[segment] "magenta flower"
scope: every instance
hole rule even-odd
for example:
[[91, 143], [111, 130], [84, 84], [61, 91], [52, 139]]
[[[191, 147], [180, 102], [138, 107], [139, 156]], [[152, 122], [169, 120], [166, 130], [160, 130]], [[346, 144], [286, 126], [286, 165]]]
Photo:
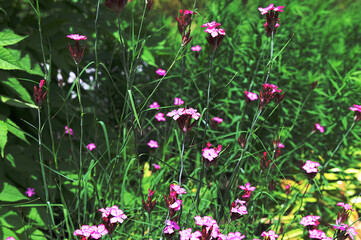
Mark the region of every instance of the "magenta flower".
[[201, 27], [206, 27], [205, 32], [210, 34], [207, 38], [208, 43], [209, 43], [213, 50], [214, 51], [216, 50], [222, 41], [225, 35], [225, 30], [218, 27], [222, 24], [214, 22], [209, 22], [202, 25]]
[[174, 101], [174, 105], [180, 105], [184, 104], [184, 101], [180, 98], [175, 98]]
[[100, 224], [98, 227], [94, 228], [94, 230], [91, 234], [91, 238], [94, 239], [98, 239], [107, 234], [108, 234], [108, 230], [106, 229], [104, 224]]
[[27, 191], [25, 192], [28, 196], [29, 197], [33, 196], [34, 194], [35, 196], [35, 189], [33, 188], [27, 188]]
[[242, 217], [243, 215], [248, 214], [246, 204], [245, 206], [246, 202], [247, 201], [243, 201], [238, 199], [232, 203], [232, 207], [230, 211], [231, 216], [231, 220], [236, 220]]
[[260, 90], [260, 109], [261, 109], [266, 106], [274, 99], [276, 100], [274, 101], [278, 104], [282, 101], [285, 95], [285, 93], [282, 95], [281, 96], [282, 90], [277, 88], [279, 87], [273, 84], [263, 84], [263, 88], [261, 92]]
[[152, 108], [156, 108], [154, 109], [159, 110], [159, 106], [160, 107], [158, 103], [156, 102], [154, 102], [148, 107], [152, 109]]
[[82, 224], [81, 229], [79, 229], [75, 230], [74, 233], [75, 236], [79, 236], [87, 238], [98, 228], [94, 225], [90, 227], [89, 225], [83, 225]]
[[109, 234], [112, 234], [118, 224], [119, 223], [123, 223], [126, 218], [127, 220], [127, 216], [123, 213], [123, 211], [119, 209], [117, 205], [113, 205], [112, 207], [108, 207], [99, 209], [100, 212], [102, 212], [103, 224], [104, 222], [105, 227]]
[[239, 188], [245, 191], [249, 191], [252, 192], [256, 189], [253, 185], [252, 187], [250, 183], [246, 183], [245, 186], [239, 186]]
[[154, 166], [155, 170], [159, 170], [161, 168], [160, 165], [156, 164], [153, 164], [153, 168]]
[[361, 105], [358, 105], [354, 104], [353, 107], [348, 108], [350, 109], [350, 110], [355, 112], [354, 119], [355, 122], [357, 122], [361, 120]]
[[198, 45], [195, 46], [191, 47], [191, 50], [195, 52], [198, 52], [203, 48]]
[[258, 95], [257, 94], [252, 92], [248, 92], [247, 90], [244, 91], [246, 99], [246, 103], [250, 103], [248, 102], [256, 100], [258, 99]]
[[266, 15], [266, 22], [264, 25], [266, 32], [266, 33], [268, 37], [275, 33], [276, 32], [276, 28], [279, 27], [279, 20], [278, 16], [280, 12], [284, 12], [283, 11], [284, 6], [274, 7], [274, 4], [270, 4], [268, 7], [264, 8], [258, 8], [262, 15]]
[[321, 165], [319, 163], [308, 160], [307, 160], [305, 164], [302, 168], [308, 173], [317, 173], [318, 171], [317, 167]]
[[187, 194], [186, 190], [185, 189], [180, 187], [179, 185], [175, 184], [171, 184], [170, 187], [170, 192], [174, 192], [179, 195], [180, 194]]
[[176, 231], [173, 230], [179, 230], [180, 228], [177, 223], [170, 220], [168, 220], [165, 222], [166, 226], [164, 230], [164, 233], [168, 234], [172, 234]]
[[67, 126], [65, 126], [65, 134], [68, 135], [73, 135], [73, 130]]
[[346, 231], [348, 236], [353, 240], [354, 240], [354, 236], [357, 236], [357, 233], [354, 227], [349, 227]]
[[45, 82], [45, 80], [41, 80], [39, 84], [39, 88], [38, 90], [36, 86], [34, 86], [34, 100], [38, 107], [42, 107], [41, 106], [44, 100], [47, 93], [47, 91], [44, 92], [46, 93], [43, 93], [42, 88], [44, 86]]
[[217, 128], [219, 124], [223, 122], [223, 119], [219, 117], [213, 117], [211, 122], [210, 125], [212, 129], [216, 129]]
[[222, 146], [220, 145], [214, 148], [211, 148], [211, 144], [209, 143], [207, 143], [207, 147], [203, 149], [202, 148], [203, 163], [204, 161], [207, 167], [214, 165], [216, 162], [220, 152], [221, 152]]
[[241, 235], [241, 234], [240, 232], [236, 232], [234, 233], [230, 232], [228, 235], [227, 240], [240, 240], [245, 238], [245, 235]]
[[191, 23], [193, 14], [197, 14], [190, 10], [182, 10], [182, 9], [178, 12], [180, 12], [180, 17], [177, 17], [176, 19], [178, 23], [178, 31], [183, 37], [186, 32], [188, 27], [190, 28]]
[[317, 229], [312, 229], [314, 230], [310, 230], [309, 233], [309, 238], [314, 239], [322, 239], [327, 238], [326, 234], [322, 231]]
[[337, 206], [341, 206], [345, 209], [344, 210], [348, 211], [349, 210], [353, 211], [355, 210], [351, 208], [353, 207], [349, 204], [347, 204], [340, 202], [339, 203], [338, 201]]
[[269, 232], [262, 232], [261, 236], [266, 237], [263, 239], [268, 240], [277, 240], [275, 239], [280, 237], [272, 230], [267, 231]]
[[164, 115], [165, 114], [160, 112], [156, 114], [155, 117], [157, 121], [165, 121], [166, 120], [164, 116]]
[[68, 36], [66, 37], [77, 41], [82, 40], [87, 40], [87, 37], [84, 35], [75, 34], [66, 35]]
[[143, 206], [145, 210], [149, 215], [154, 209], [156, 204], [156, 200], [151, 199], [154, 197], [152, 197], [155, 191], [152, 191], [149, 187], [149, 192], [147, 202], [146, 202], [143, 200], [142, 199]]
[[[201, 115], [202, 114], [198, 113], [196, 109], [190, 108], [188, 109], [184, 108], [180, 108], [177, 110], [173, 110], [172, 112], [168, 112], [167, 115], [168, 117], [172, 117], [173, 119], [177, 121], [178, 125], [183, 132], [186, 133], [190, 131], [193, 127]], [[194, 119], [193, 123], [192, 120], [192, 119]]]
[[91, 143], [87, 145], [88, 150], [91, 151], [95, 149], [96, 147], [97, 146], [93, 143]]
[[213, 117], [215, 118], [211, 119], [219, 124], [223, 122], [223, 119], [218, 117]]
[[82, 40], [86, 40], [87, 38], [86, 36], [77, 34], [70, 34], [72, 35], [67, 35], [67, 37], [76, 41], [74, 49], [72, 48], [70, 44], [68, 44], [69, 50], [70, 53], [76, 65], [78, 65], [82, 59], [85, 48], [85, 45], [84, 45], [80, 47], [79, 41]]
[[322, 126], [318, 123], [316, 123], [314, 128], [313, 131], [319, 130], [322, 134], [324, 131], [324, 127]]
[[160, 67], [157, 71], [156, 69], [156, 72], [160, 77], [166, 75], [166, 70], [160, 69]]
[[13, 237], [9, 237], [7, 238], [5, 239], [7, 240], [17, 240]]
[[316, 229], [319, 224], [319, 221], [318, 220], [322, 218], [319, 216], [308, 215], [308, 216], [302, 218], [300, 222], [300, 224], [306, 227], [307, 227], [308, 230]]
[[127, 0], [106, 0], [105, 5], [106, 6], [110, 9], [118, 14], [120, 14], [126, 5], [127, 4]]
[[202, 238], [202, 233], [198, 231], [197, 231], [193, 233], [192, 234], [192, 230], [193, 229], [189, 228], [182, 231], [179, 231], [180, 236], [180, 240], [199, 240], [201, 236]]
[[195, 216], [197, 217], [194, 217], [196, 226], [197, 225], [202, 226], [202, 238], [200, 239], [211, 239], [210, 237], [214, 238], [212, 239], [217, 239], [220, 232], [219, 229], [219, 227], [216, 220], [212, 219], [212, 217], [210, 216], [205, 216], [202, 218], [199, 216]]
[[158, 148], [159, 147], [157, 142], [153, 140], [150, 140], [147, 145], [151, 148]]

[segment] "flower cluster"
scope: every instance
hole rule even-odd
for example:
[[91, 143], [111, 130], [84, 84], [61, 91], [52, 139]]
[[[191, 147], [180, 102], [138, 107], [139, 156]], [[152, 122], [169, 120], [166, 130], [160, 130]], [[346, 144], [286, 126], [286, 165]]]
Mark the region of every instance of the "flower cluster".
[[166, 223], [166, 227], [165, 227], [163, 232], [164, 232], [167, 239], [172, 239], [173, 235], [175, 234], [175, 230], [179, 230], [180, 228], [176, 222], [170, 220], [166, 220], [165, 225]]
[[171, 184], [170, 187], [170, 193], [168, 197], [167, 197], [164, 195], [165, 202], [169, 210], [169, 217], [171, 221], [173, 221], [177, 222], [178, 220], [178, 218], [177, 211], [180, 210], [183, 200], [182, 200], [177, 197], [181, 194], [187, 194], [186, 190], [178, 185], [174, 184]]
[[127, 220], [127, 217], [123, 212], [121, 209], [119, 209], [117, 205], [115, 205], [111, 207], [102, 208], [98, 210], [101, 212], [102, 212], [102, 217], [105, 227], [109, 234], [112, 234], [115, 229], [117, 225], [123, 223], [126, 218]]
[[270, 230], [267, 232], [262, 232], [261, 236], [265, 238], [262, 239], [267, 240], [277, 240], [275, 239], [280, 237], [274, 232], [276, 231]]
[[78, 65], [82, 59], [85, 48], [85, 45], [84, 45], [80, 47], [79, 41], [82, 40], [86, 40], [87, 38], [85, 35], [73, 34], [69, 35], [67, 35], [67, 37], [76, 41], [74, 49], [72, 48], [70, 44], [68, 44], [69, 48], [69, 51], [76, 65]]
[[285, 95], [285, 93], [284, 92], [281, 96], [282, 90], [277, 88], [279, 87], [273, 84], [263, 84], [263, 88], [261, 92], [260, 90], [260, 109], [261, 109], [266, 106], [274, 99], [276, 100], [274, 101], [278, 104], [282, 101]]
[[322, 218], [319, 216], [309, 215], [307, 216], [302, 218], [300, 222], [300, 224], [306, 227], [308, 229], [306, 230], [311, 230], [316, 229], [319, 224], [319, 222], [318, 220]]
[[203, 162], [205, 163], [207, 167], [209, 167], [213, 165], [217, 162], [217, 158], [218, 158], [220, 151], [221, 153], [222, 146], [220, 145], [214, 148], [211, 148], [211, 145], [208, 141], [206, 148], [202, 149]]
[[182, 45], [184, 46], [188, 44], [191, 41], [192, 37], [190, 37], [191, 26], [192, 18], [193, 15], [197, 14], [190, 10], [182, 10], [182, 9], [178, 12], [180, 12], [180, 17], [177, 17], [176, 19], [178, 23], [178, 30], [182, 37]]
[[355, 112], [354, 119], [355, 122], [357, 122], [361, 120], [361, 105], [358, 105], [354, 104], [353, 107], [348, 108], [350, 109], [350, 110]]
[[209, 33], [209, 36], [207, 38], [208, 43], [209, 43], [213, 50], [214, 51], [216, 50], [222, 41], [225, 35], [225, 30], [221, 28], [220, 27], [221, 24], [216, 22], [217, 21], [212, 21], [214, 22], [209, 22], [202, 25], [201, 27], [206, 27], [205, 31], [203, 32]]
[[233, 221], [241, 218], [243, 215], [248, 214], [247, 210], [246, 201], [244, 201], [237, 199], [232, 204], [232, 208], [231, 206], [230, 212], [231, 220]]
[[[189, 109], [183, 108], [179, 108], [178, 110], [174, 110], [172, 111], [167, 113], [167, 116], [172, 118], [177, 121], [178, 125], [183, 132], [186, 133], [190, 131], [196, 123], [201, 115], [202, 114], [198, 113], [196, 109], [190, 108]], [[194, 119], [193, 123], [192, 120], [192, 119]]]
[[251, 194], [256, 188], [249, 183], [246, 183], [245, 186], [239, 186], [239, 188], [243, 190], [242, 194], [242, 198], [247, 204], [250, 199], [251, 195]]
[[143, 200], [142, 199], [143, 206], [146, 212], [149, 214], [152, 212], [156, 204], [156, 200], [153, 200], [152, 202], [152, 197], [154, 193], [155, 192], [150, 190], [152, 189], [149, 189], [149, 192], [147, 202], [146, 202]]
[[34, 86], [34, 100], [38, 107], [42, 107], [41, 106], [44, 100], [47, 93], [47, 91], [44, 92], [46, 93], [43, 93], [42, 88], [44, 86], [45, 82], [45, 80], [41, 80], [39, 84], [39, 88], [38, 90], [36, 86]]
[[321, 165], [319, 163], [308, 160], [307, 160], [305, 164], [302, 160], [301, 163], [302, 165], [303, 163], [302, 169], [304, 169], [306, 171], [307, 175], [310, 179], [313, 179], [316, 175], [318, 171], [317, 167]]
[[[260, 161], [260, 169], [262, 173], [265, 169], [267, 169], [270, 164], [272, 160], [273, 159], [268, 159], [267, 161], [267, 152], [263, 152], [263, 156]], [[271, 168], [274, 168], [275, 166], [274, 162], [271, 166]]]
[[98, 239], [107, 234], [108, 234], [108, 230], [106, 229], [104, 224], [100, 224], [99, 226], [93, 225], [94, 226], [84, 225], [80, 228], [82, 229], [78, 229], [74, 231], [74, 235], [82, 238], [80, 239], [82, 240], [87, 240]]
[[71, 128], [67, 126], [65, 126], [65, 135], [73, 135], [73, 131], [72, 128]]
[[267, 36], [269, 37], [276, 32], [276, 28], [279, 27], [279, 20], [278, 16], [280, 12], [284, 12], [283, 11], [284, 6], [282, 6], [274, 7], [274, 4], [270, 4], [268, 7], [264, 8], [258, 8], [262, 15], [266, 15], [266, 22], [264, 25], [266, 32]]

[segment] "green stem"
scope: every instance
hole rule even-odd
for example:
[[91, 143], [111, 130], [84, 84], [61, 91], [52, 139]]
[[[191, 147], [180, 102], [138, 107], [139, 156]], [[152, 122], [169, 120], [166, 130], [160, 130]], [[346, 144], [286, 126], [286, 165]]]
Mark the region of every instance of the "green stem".
[[271, 36], [271, 47], [270, 56], [269, 67], [267, 75], [265, 82], [265, 84], [266, 84], [268, 80], [270, 75], [273, 62], [272, 57], [273, 57], [273, 53], [274, 39], [274, 31], [272, 31]]

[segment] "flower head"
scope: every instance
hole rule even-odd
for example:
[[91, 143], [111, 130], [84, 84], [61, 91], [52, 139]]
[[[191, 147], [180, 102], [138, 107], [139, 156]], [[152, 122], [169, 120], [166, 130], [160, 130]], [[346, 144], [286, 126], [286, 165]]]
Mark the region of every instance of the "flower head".
[[152, 200], [152, 197], [155, 191], [152, 191], [149, 187], [149, 192], [147, 202], [146, 202], [143, 200], [142, 199], [143, 206], [146, 211], [149, 215], [152, 212], [156, 204], [156, 200]]
[[70, 44], [68, 44], [69, 50], [70, 53], [76, 65], [78, 65], [82, 59], [85, 48], [85, 45], [84, 45], [80, 47], [79, 40], [86, 40], [87, 38], [85, 35], [73, 34], [69, 35], [67, 35], [67, 37], [76, 41], [74, 49], [72, 48]]
[[211, 144], [209, 143], [207, 143], [207, 147], [203, 149], [202, 150], [203, 162], [205, 162], [207, 167], [208, 167], [215, 164], [219, 155], [220, 151], [221, 153], [222, 146], [220, 145], [214, 148], [211, 148]]
[[256, 93], [250, 92], [249, 92], [245, 90], [244, 92], [245, 94], [246, 99], [246, 103], [250, 103], [248, 102], [256, 100], [258, 99], [258, 95]]
[[195, 46], [191, 47], [191, 50], [195, 52], [198, 52], [203, 48], [198, 45]]
[[127, 4], [127, 0], [106, 0], [105, 5], [106, 6], [113, 11], [119, 14], [120, 14], [126, 5]]
[[216, 129], [217, 128], [219, 124], [223, 122], [223, 119], [219, 117], [213, 117], [211, 122], [210, 125], [212, 129]]
[[47, 93], [47, 92], [46, 90], [44, 94], [42, 88], [44, 86], [45, 82], [45, 80], [41, 80], [39, 84], [39, 88], [38, 90], [36, 86], [34, 86], [34, 99], [35, 103], [39, 106], [37, 107], [41, 107], [42, 104], [44, 100]]
[[159, 147], [157, 142], [153, 140], [150, 140], [147, 145], [151, 148], [158, 148]]
[[95, 149], [96, 147], [97, 146], [93, 143], [91, 143], [87, 145], [88, 150], [91, 151]]
[[258, 8], [262, 15], [266, 15], [266, 22], [264, 25], [266, 32], [266, 33], [268, 37], [275, 33], [276, 32], [276, 28], [279, 27], [279, 20], [278, 16], [280, 12], [284, 12], [283, 11], [284, 6], [282, 6], [274, 7], [274, 4], [270, 4], [268, 7], [264, 8]]
[[181, 98], [177, 98], [177, 96], [174, 100], [174, 105], [180, 105], [184, 104], [184, 102]]
[[[179, 108], [178, 110], [174, 110], [170, 112], [167, 113], [167, 116], [172, 118], [177, 121], [178, 125], [182, 131], [186, 133], [190, 131], [193, 127], [201, 115], [202, 114], [198, 113], [196, 109], [190, 108], [189, 109], [183, 108]], [[194, 119], [193, 123], [192, 120], [192, 119]]]
[[164, 115], [165, 114], [160, 112], [156, 114], [155, 117], [157, 121], [165, 121], [166, 120], [164, 116]]
[[313, 130], [314, 131], [319, 130], [322, 134], [324, 131], [324, 127], [322, 126], [318, 123], [316, 123]]
[[13, 237], [9, 237], [7, 238], [5, 239], [7, 240], [17, 240]]
[[355, 112], [354, 119], [355, 122], [357, 122], [361, 120], [361, 105], [358, 105], [354, 104], [353, 107], [348, 108], [350, 109], [350, 110]]
[[156, 164], [153, 164], [153, 168], [154, 166], [155, 170], [159, 170], [161, 168], [160, 165]]
[[307, 227], [308, 230], [316, 229], [319, 224], [319, 221], [318, 220], [322, 218], [319, 216], [308, 215], [308, 216], [302, 218], [300, 222], [300, 224], [306, 227]]
[[160, 107], [158, 103], [156, 102], [154, 102], [148, 107], [152, 109], [153, 108], [157, 110], [159, 110], [159, 106]]
[[182, 9], [178, 12], [180, 12], [180, 17], [177, 17], [176, 19], [178, 23], [178, 29], [179, 33], [183, 36], [187, 30], [188, 26], [190, 28], [191, 23], [193, 14], [197, 14], [190, 10], [182, 10]]
[[256, 188], [249, 183], [246, 183], [245, 186], [239, 186], [239, 188], [243, 190], [242, 197], [242, 199], [246, 202], [248, 202], [251, 196], [251, 194]]
[[73, 130], [67, 126], [65, 126], [65, 134], [68, 135], [73, 135]]
[[227, 237], [227, 240], [240, 240], [245, 238], [245, 235], [241, 235], [241, 234], [240, 232], [236, 232], [234, 233], [230, 232]]
[[35, 189], [33, 188], [27, 188], [27, 191], [25, 192], [28, 196], [29, 197], [33, 196], [34, 194], [35, 196]]
[[261, 236], [263, 236], [265, 240], [277, 240], [275, 239], [280, 237], [274, 232], [276, 231], [270, 230], [267, 232], [262, 232]]
[[225, 35], [225, 30], [219, 27], [221, 24], [214, 21], [213, 22], [209, 22], [202, 25], [201, 27], [206, 27], [205, 32], [210, 34], [207, 38], [208, 43], [210, 44], [214, 52], [216, 50], [222, 41]]
[[127, 220], [127, 217], [123, 212], [121, 209], [119, 209], [117, 205], [113, 205], [112, 207], [108, 207], [99, 209], [100, 212], [102, 212], [102, 216], [104, 225], [109, 234], [112, 234], [116, 227], [119, 223], [123, 223], [126, 218]]
[[236, 220], [242, 217], [243, 215], [248, 214], [246, 204], [245, 206], [246, 202], [247, 201], [243, 201], [238, 199], [232, 203], [232, 207], [230, 211], [231, 216], [231, 220]]
[[173, 230], [179, 230], [180, 228], [177, 223], [170, 220], [168, 220], [165, 222], [166, 226], [164, 230], [164, 233], [167, 234], [172, 234], [176, 231]]
[[318, 171], [317, 167], [321, 165], [319, 163], [308, 160], [307, 160], [305, 164], [302, 167], [306, 172], [309, 178], [314, 178]]
[[156, 73], [159, 74], [157, 75], [161, 77], [162, 76], [166, 75], [166, 70], [164, 70], [159, 68], [159, 69], [156, 70]]
[[277, 88], [279, 87], [273, 84], [270, 84], [266, 83], [268, 84], [263, 84], [263, 88], [261, 92], [260, 90], [260, 109], [261, 109], [266, 106], [267, 106], [274, 98], [277, 104], [278, 102], [278, 104], [283, 100], [285, 93], [282, 95], [281, 96], [282, 90]]
[[325, 233], [323, 231], [316, 229], [312, 229], [314, 230], [310, 230], [309, 233], [309, 238], [314, 239], [322, 239], [327, 237]]

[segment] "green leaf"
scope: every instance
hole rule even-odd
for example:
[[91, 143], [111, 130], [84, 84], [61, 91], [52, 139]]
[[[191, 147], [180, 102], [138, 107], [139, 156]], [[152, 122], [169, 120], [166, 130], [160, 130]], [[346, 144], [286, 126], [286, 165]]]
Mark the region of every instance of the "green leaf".
[[10, 202], [14, 202], [22, 200], [27, 200], [27, 197], [23, 194], [15, 187], [8, 182], [6, 181], [4, 181], [3, 189], [0, 188], [0, 201]]
[[30, 59], [29, 55], [25, 55], [24, 57], [21, 56], [21, 52], [19, 50], [9, 49], [10, 48], [5, 49], [5, 48], [0, 46], [0, 69], [7, 70], [22, 70], [34, 75], [44, 76], [42, 75], [44, 75], [38, 65], [36, 65], [32, 68]]
[[[30, 144], [27, 140], [24, 133], [11, 119], [7, 118], [6, 117], [6, 121], [7, 127], [9, 132], [15, 135], [15, 136], [29, 144]], [[3, 116], [0, 115], [0, 120]]]
[[28, 92], [20, 83], [16, 78], [7, 78], [9, 79], [1, 80], [0, 82], [8, 87], [15, 93], [23, 100], [30, 103], [33, 103], [32, 99], [29, 93]]
[[2, 102], [9, 105], [22, 108], [37, 108], [37, 106], [33, 104], [28, 103], [12, 98], [0, 95], [0, 102]]
[[149, 50], [148, 48], [144, 48], [143, 52], [141, 56], [141, 59], [146, 62], [148, 62], [146, 63], [152, 66], [157, 67], [156, 62], [155, 64], [155, 59], [153, 55]]
[[8, 129], [6, 123], [2, 120], [0, 120], [0, 145], [1, 151], [1, 155], [4, 159], [4, 149], [7, 142], [7, 135]]
[[8, 29], [4, 29], [1, 33], [0, 31], [0, 46], [4, 46], [11, 45], [15, 44], [21, 41], [27, 37], [28, 36], [20, 36], [14, 33], [12, 30]]

